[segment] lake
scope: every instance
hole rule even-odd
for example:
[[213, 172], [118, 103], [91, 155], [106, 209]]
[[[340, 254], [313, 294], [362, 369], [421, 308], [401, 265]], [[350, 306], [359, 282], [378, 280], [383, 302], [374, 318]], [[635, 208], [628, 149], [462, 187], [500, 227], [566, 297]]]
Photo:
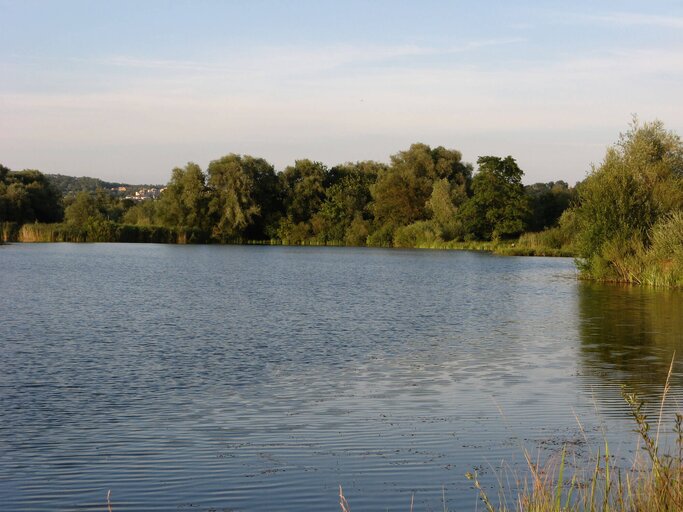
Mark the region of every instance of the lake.
[[[14, 244], [0, 247], [0, 507], [4, 510], [107, 510], [106, 493], [111, 489], [112, 511], [267, 510], [302, 511], [336, 510], [340, 483], [353, 510], [407, 510], [414, 493], [416, 510], [442, 510], [442, 495], [451, 509], [474, 510], [478, 494], [463, 474], [476, 470], [496, 496], [496, 478], [502, 471], [524, 475], [523, 446], [544, 460], [569, 445], [581, 458], [606, 435], [616, 456], [630, 461], [634, 451], [633, 428], [620, 386], [639, 392], [655, 415], [673, 353], [683, 353], [683, 294], [679, 292], [577, 282], [572, 259], [504, 257], [474, 252], [293, 247], [90, 244]], [[683, 367], [676, 361], [666, 417], [683, 401]]]

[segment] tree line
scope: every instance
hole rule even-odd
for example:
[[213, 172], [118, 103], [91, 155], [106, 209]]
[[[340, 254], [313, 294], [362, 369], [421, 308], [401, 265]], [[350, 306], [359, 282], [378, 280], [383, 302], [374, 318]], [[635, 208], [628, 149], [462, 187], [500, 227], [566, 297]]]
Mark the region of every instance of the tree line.
[[477, 161], [477, 169], [463, 162], [460, 151], [414, 143], [407, 149], [392, 156], [388, 164], [372, 161], [340, 164], [332, 167], [306, 159], [299, 160], [279, 173], [264, 159], [246, 155], [230, 154], [210, 162], [205, 172], [195, 162], [173, 169], [168, 184], [158, 199], [135, 202], [119, 198], [101, 189], [61, 195], [54, 183], [37, 171], [13, 172], [3, 166], [0, 175], [0, 221], [18, 223], [59, 223], [72, 233], [81, 233], [78, 239], [103, 241], [116, 239], [122, 225], [143, 229], [162, 228], [184, 233], [186, 241], [201, 242], [238, 243], [252, 241], [277, 241], [288, 244], [304, 244], [397, 247], [417, 247], [459, 241], [512, 239], [529, 230], [538, 231], [554, 226], [576, 193], [566, 182], [539, 183], [525, 187], [522, 183], [523, 172], [512, 157], [482, 156]]
[[468, 242], [485, 241], [486, 247], [510, 254], [573, 254], [582, 276], [589, 279], [683, 287], [683, 143], [677, 134], [667, 130], [660, 121], [642, 124], [635, 118], [628, 130], [608, 149], [601, 164], [592, 167], [585, 180], [572, 187], [563, 181], [522, 185], [523, 172], [512, 157], [481, 156], [476, 166], [463, 162], [459, 151], [417, 143], [391, 157], [389, 164], [367, 161], [330, 166], [304, 158], [278, 173], [265, 159], [231, 153], [210, 163], [205, 171], [193, 162], [173, 170], [167, 186], [158, 199], [133, 202], [100, 189], [62, 194], [48, 176], [34, 170], [14, 172], [0, 165], [0, 225], [3, 238], [42, 241], [128, 241], [241, 243], [266, 240], [275, 243], [396, 247], [469, 247]]

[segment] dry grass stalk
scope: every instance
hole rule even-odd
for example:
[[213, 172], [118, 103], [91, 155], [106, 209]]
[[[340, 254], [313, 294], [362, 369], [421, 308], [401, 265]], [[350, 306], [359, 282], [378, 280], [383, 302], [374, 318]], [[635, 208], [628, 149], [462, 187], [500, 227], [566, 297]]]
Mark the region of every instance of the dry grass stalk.
[[339, 505], [340, 503], [341, 512], [350, 512], [350, 508], [348, 503], [343, 493], [343, 490], [341, 485], [339, 485]]

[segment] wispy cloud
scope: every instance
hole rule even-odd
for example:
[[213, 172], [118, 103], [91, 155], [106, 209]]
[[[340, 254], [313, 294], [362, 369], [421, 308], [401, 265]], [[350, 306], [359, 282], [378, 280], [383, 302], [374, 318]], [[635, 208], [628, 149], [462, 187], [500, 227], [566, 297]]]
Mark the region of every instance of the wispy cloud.
[[626, 12], [617, 12], [603, 15], [587, 16], [582, 18], [588, 21], [627, 27], [634, 26], [648, 26], [664, 28], [683, 29], [683, 17], [645, 14]]
[[292, 46], [260, 47], [244, 51], [226, 51], [221, 57], [210, 61], [204, 60], [193, 61], [189, 60], [153, 59], [122, 55], [107, 58], [98, 62], [106, 65], [124, 68], [142, 68], [156, 70], [164, 70], [214, 72], [245, 70], [257, 68], [280, 69], [291, 69], [309, 68], [313, 70], [329, 69], [356, 64], [378, 63], [416, 57], [443, 56], [462, 54], [489, 47], [513, 45], [525, 42], [526, 38], [518, 37], [468, 41], [462, 44], [443, 47], [436, 47], [413, 45], [396, 45], [392, 46], [370, 45], [330, 45], [317, 48]]
[[[370, 71], [354, 68], [331, 74], [319, 74], [321, 61], [309, 62], [310, 51], [290, 52], [288, 57], [304, 66], [296, 72], [284, 64], [269, 69], [267, 76], [221, 65], [203, 66], [177, 61], [154, 61], [126, 58], [120, 61], [122, 66], [163, 66], [169, 75], [138, 81], [128, 78], [124, 86], [101, 92], [77, 93], [17, 93], [0, 95], [0, 110], [14, 122], [14, 136], [24, 133], [29, 141], [38, 133], [56, 140], [73, 138], [67, 125], [87, 139], [110, 137], [113, 128], [119, 138], [145, 140], [153, 137], [172, 142], [220, 137], [227, 133], [237, 136], [257, 137], [259, 133], [274, 137], [295, 127], [302, 138], [319, 136], [323, 128], [327, 134], [375, 132], [390, 135], [406, 131], [430, 133], [453, 129], [481, 133], [514, 125], [516, 129], [538, 130], [551, 125], [573, 128], [647, 109], [683, 114], [683, 105], [670, 103], [683, 79], [683, 48], [672, 48], [666, 51], [614, 51], [595, 57], [571, 57], [552, 63], [524, 63], [504, 69], [462, 64], [374, 68]], [[44, 113], [39, 127], [32, 120]], [[301, 69], [307, 69], [304, 77], [298, 76]], [[108, 130], [100, 122], [106, 118]]]
[[[587, 55], [565, 54], [562, 59], [520, 60], [508, 65], [492, 65], [485, 59], [449, 58], [484, 47], [518, 44], [524, 40], [515, 38], [476, 41], [446, 48], [412, 45], [248, 48], [241, 52], [226, 50], [224, 56], [205, 61], [154, 59], [124, 55], [92, 61], [78, 73], [64, 69], [66, 86], [61, 92], [50, 90], [0, 92], [0, 148], [31, 156], [38, 144], [45, 150], [79, 153], [83, 147], [144, 147], [150, 167], [163, 161], [158, 180], [163, 180], [170, 166], [200, 157], [185, 154], [194, 148], [203, 148], [207, 158], [215, 158], [224, 151], [249, 152], [268, 158], [280, 168], [305, 155], [335, 164], [335, 159], [384, 158], [415, 140], [455, 146], [473, 158], [484, 151], [517, 156], [522, 163], [538, 161], [537, 167], [564, 165], [565, 171], [577, 162], [600, 158], [583, 156], [570, 148], [600, 144], [586, 136], [577, 140], [554, 134], [590, 133], [608, 126], [613, 137], [635, 111], [645, 118], [683, 119], [683, 105], [676, 100], [683, 77], [683, 46], [644, 50], [596, 50]], [[554, 153], [559, 143], [568, 148], [561, 158]], [[93, 77], [109, 87], [94, 88]], [[552, 148], [541, 160], [542, 146]]]

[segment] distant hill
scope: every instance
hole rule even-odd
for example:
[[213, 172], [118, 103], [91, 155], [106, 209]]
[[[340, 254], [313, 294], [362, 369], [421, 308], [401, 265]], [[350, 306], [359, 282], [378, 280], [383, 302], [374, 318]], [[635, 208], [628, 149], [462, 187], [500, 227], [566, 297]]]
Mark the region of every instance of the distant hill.
[[52, 184], [64, 195], [75, 193], [82, 191], [93, 191], [100, 189], [114, 190], [121, 186], [127, 186], [121, 183], [106, 182], [97, 178], [87, 177], [75, 177], [58, 174], [45, 174]]
[[94, 192], [98, 189], [104, 189], [117, 196], [134, 198], [136, 199], [144, 197], [156, 197], [158, 193], [163, 187], [163, 185], [131, 184], [115, 182], [107, 182], [97, 178], [87, 177], [75, 177], [58, 174], [45, 174], [48, 179], [60, 192], [64, 196], [75, 194], [82, 191]]

